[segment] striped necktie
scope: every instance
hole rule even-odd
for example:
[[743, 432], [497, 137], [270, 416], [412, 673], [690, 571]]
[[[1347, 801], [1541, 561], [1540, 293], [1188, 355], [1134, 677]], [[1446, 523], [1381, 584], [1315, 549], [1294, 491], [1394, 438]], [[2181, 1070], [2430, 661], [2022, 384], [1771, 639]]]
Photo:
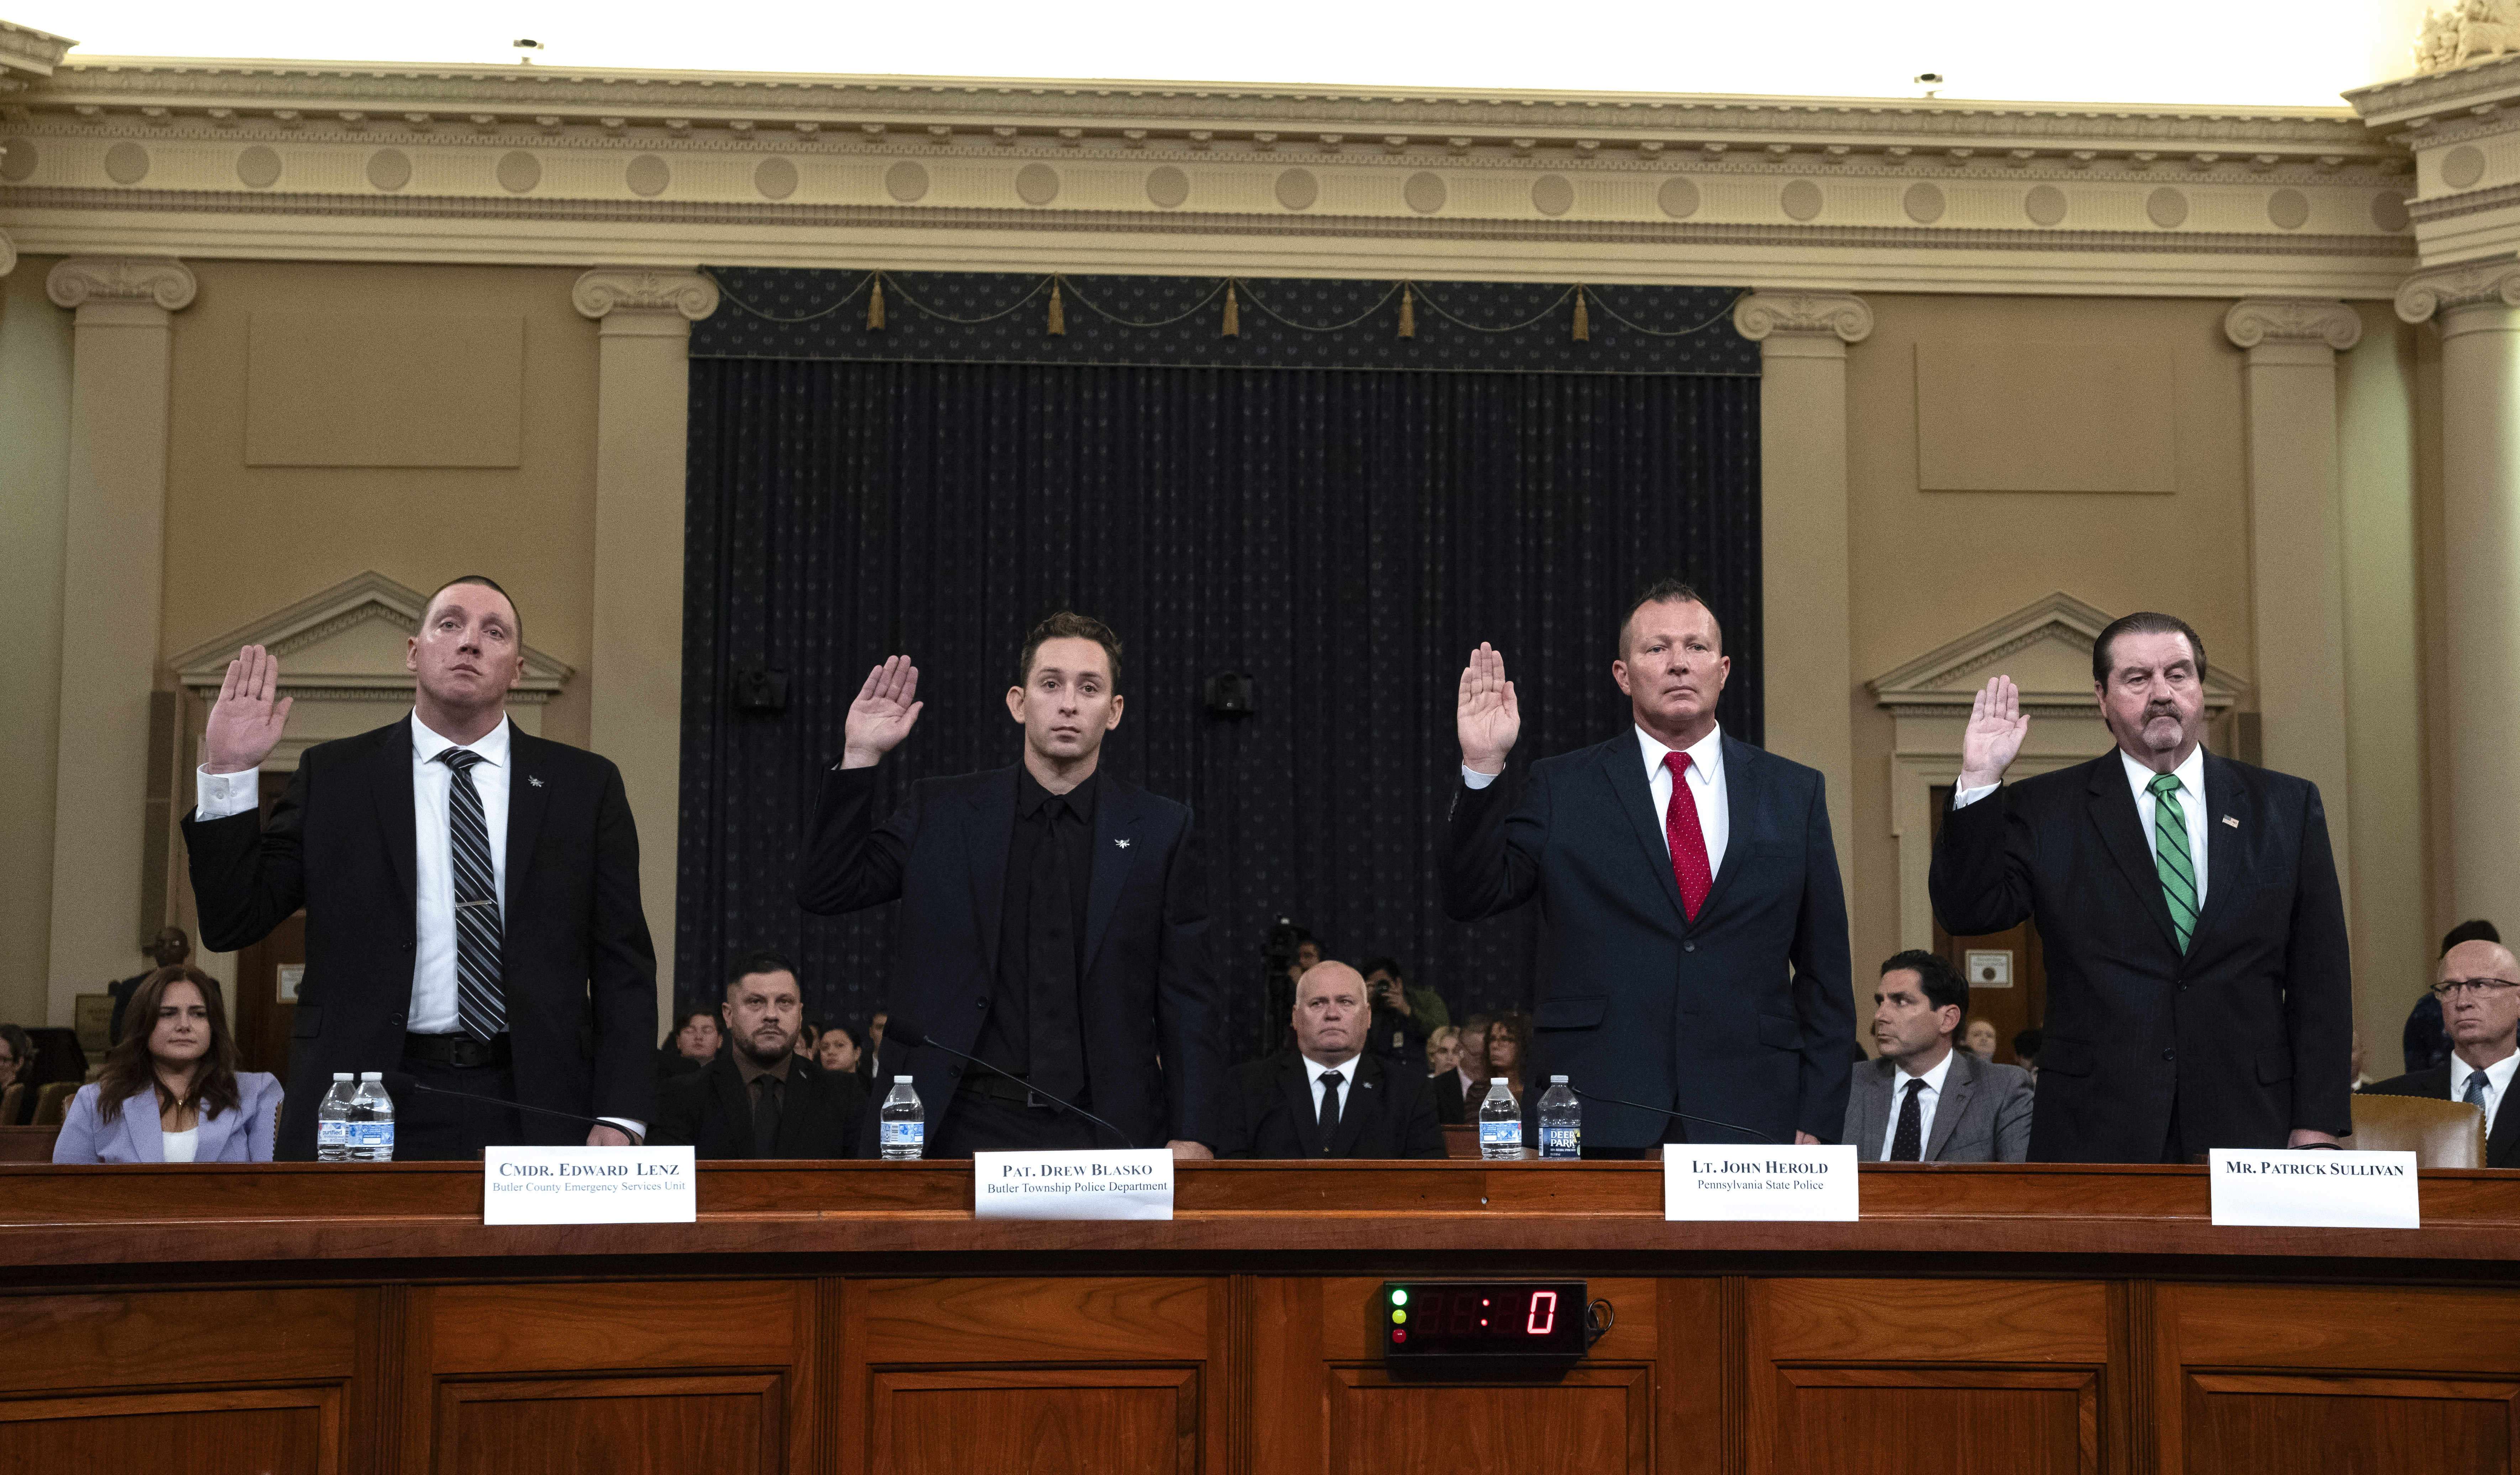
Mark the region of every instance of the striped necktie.
[[2186, 950], [2198, 916], [2199, 905], [2186, 818], [2177, 795], [2182, 785], [2176, 774], [2155, 775], [2148, 786], [2156, 799], [2154, 827], [2156, 866], [2181, 952]]
[[461, 1032], [485, 1044], [507, 1028], [501, 958], [502, 924], [484, 808], [470, 770], [486, 760], [477, 752], [451, 746], [433, 758], [451, 770], [449, 813], [454, 904], [457, 925], [458, 1019]]

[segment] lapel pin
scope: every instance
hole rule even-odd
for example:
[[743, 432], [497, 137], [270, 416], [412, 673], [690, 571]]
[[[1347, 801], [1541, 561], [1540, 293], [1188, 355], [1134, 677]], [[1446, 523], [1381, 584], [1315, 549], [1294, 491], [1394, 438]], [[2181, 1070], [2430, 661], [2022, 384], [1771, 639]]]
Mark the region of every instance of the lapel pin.
[[2228, 826], [2235, 828], [2239, 827], [2239, 821], [2234, 817], [2226, 815], [2223, 819], [2223, 823]]
[[528, 782], [530, 785], [539, 788], [545, 786], [543, 781], [538, 777], [532, 776], [528, 776]]
[[1122, 850], [1126, 850], [1130, 846], [1131, 842], [1129, 838], [1115, 838], [1115, 845]]

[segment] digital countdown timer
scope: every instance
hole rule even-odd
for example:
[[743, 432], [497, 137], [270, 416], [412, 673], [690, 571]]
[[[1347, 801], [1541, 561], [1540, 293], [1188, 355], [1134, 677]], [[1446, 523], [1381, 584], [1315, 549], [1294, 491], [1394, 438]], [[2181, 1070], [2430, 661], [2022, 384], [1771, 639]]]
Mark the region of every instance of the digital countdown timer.
[[1385, 1359], [1486, 1357], [1532, 1358], [1582, 1358], [1589, 1346], [1586, 1281], [1430, 1281], [1426, 1282], [1384, 1282], [1379, 1305]]

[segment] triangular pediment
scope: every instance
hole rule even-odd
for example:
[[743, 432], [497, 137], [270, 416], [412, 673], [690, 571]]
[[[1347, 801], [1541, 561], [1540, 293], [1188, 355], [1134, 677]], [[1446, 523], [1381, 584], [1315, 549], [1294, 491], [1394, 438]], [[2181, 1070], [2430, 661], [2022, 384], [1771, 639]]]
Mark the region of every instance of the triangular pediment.
[[[2090, 658], [2098, 634], [2117, 616], [2060, 591], [2048, 596], [1875, 678], [1868, 685], [1880, 705], [1908, 715], [1965, 711], [1991, 676], [2007, 675], [2019, 686], [2025, 707], [2090, 710], [2093, 704]], [[2209, 664], [2205, 682], [2207, 712], [2218, 714], [2234, 703], [2244, 688]]]
[[[404, 666], [406, 643], [427, 605], [428, 596], [371, 570], [178, 655], [173, 663], [178, 680], [187, 689], [215, 693], [236, 651], [245, 645], [262, 645], [279, 657], [281, 690], [292, 693], [411, 691], [414, 677]], [[570, 667], [528, 645], [523, 648], [523, 676], [511, 700], [545, 701], [574, 673]]]

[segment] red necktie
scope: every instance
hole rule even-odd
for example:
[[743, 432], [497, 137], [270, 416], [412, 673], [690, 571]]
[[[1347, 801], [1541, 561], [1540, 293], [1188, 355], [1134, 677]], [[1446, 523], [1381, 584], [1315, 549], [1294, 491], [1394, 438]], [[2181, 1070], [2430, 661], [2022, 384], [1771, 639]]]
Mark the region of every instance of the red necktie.
[[1672, 778], [1672, 796], [1666, 811], [1666, 831], [1673, 869], [1687, 917], [1693, 922], [1712, 885], [1712, 873], [1695, 803], [1687, 775], [1691, 756], [1684, 751], [1667, 752], [1663, 761]]

